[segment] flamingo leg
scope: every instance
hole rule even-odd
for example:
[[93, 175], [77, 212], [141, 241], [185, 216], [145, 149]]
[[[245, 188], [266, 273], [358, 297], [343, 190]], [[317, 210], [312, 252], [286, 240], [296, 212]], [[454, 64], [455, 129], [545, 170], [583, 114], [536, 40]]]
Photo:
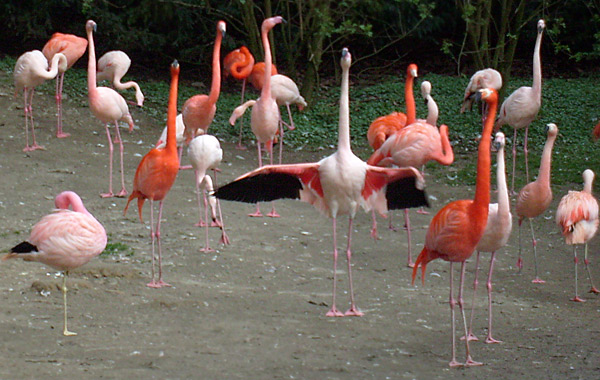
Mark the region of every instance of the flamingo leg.
[[[272, 207], [271, 211], [267, 214], [268, 217], [277, 218], [281, 217], [280, 216], [275, 209], [275, 202], [272, 202]], [[271, 142], [267, 143], [267, 148], [269, 152], [270, 158], [270, 164], [273, 165], [273, 154], [272, 139]], [[281, 134], [280, 144], [284, 143], [283, 142], [283, 129], [282, 132], [282, 136]], [[280, 165], [281, 163], [281, 147], [280, 149]], [[281, 144], [280, 147], [282, 146]]]
[[372, 238], [375, 240], [379, 239], [378, 238], [377, 231], [377, 227], [376, 214], [374, 209], [371, 210], [372, 222], [372, 227], [370, 233], [371, 238]]
[[450, 289], [449, 302], [451, 314], [451, 318], [452, 334], [451, 338], [452, 346], [452, 358], [448, 365], [451, 367], [455, 367], [463, 365], [456, 360], [456, 335], [455, 316], [455, 312], [456, 300], [453, 295], [453, 262], [450, 262], [449, 279], [450, 277]]
[[414, 263], [412, 259], [411, 248], [411, 230], [409, 213], [409, 209], [404, 209], [405, 218], [405, 222], [407, 233], [408, 256], [407, 262], [407, 266], [412, 268], [413, 266], [414, 268]]
[[537, 256], [537, 250], [536, 245], [537, 247], [537, 242], [534, 235], [534, 231], [532, 221], [530, 217], [529, 220], [532, 237], [532, 241], [534, 253], [534, 258], [535, 276], [534, 280], [531, 281], [534, 283], [545, 283], [545, 281], [540, 279], [538, 275]]
[[29, 115], [30, 109], [29, 111], [28, 97], [29, 93], [28, 95], [29, 90], [26, 88], [24, 88], [23, 93], [24, 103], [25, 125], [25, 131], [26, 145], [23, 151], [30, 151], [30, 148], [28, 140], [29, 129], [28, 124], [29, 126], [29, 119], [30, 119]]
[[121, 178], [122, 188], [116, 196], [119, 197], [123, 197], [127, 195], [128, 193], [125, 187], [124, 176], [124, 171], [123, 154], [124, 152], [123, 141], [120, 134], [119, 126], [118, 121], [115, 121], [115, 123], [116, 133], [119, 145], [120, 157], [120, 164]]
[[395, 232], [396, 230], [397, 232], [397, 228], [393, 226], [392, 219], [392, 213], [390, 209], [389, 216], [388, 225], [388, 229], [389, 229]]
[[112, 189], [112, 182], [113, 160], [113, 153], [114, 149], [112, 140], [108, 126], [108, 124], [105, 124], [105, 128], [108, 140], [109, 150], [109, 190], [107, 193], [103, 193], [102, 192], [101, 197], [105, 198], [108, 197], [113, 197], [114, 195]]
[[67, 133], [63, 133], [62, 128], [62, 96], [64, 77], [64, 72], [57, 76], [56, 84], [57, 84], [56, 92], [57, 114], [57, 129], [56, 138], [65, 138], [71, 135]]
[[[259, 167], [259, 168], [262, 167], [262, 158], [261, 143], [257, 140], [258, 157]], [[260, 210], [259, 206], [259, 202], [257, 202], [256, 205], [256, 209], [254, 213], [248, 214], [248, 216], [253, 217], [262, 217], [263, 215]]]
[[[463, 288], [465, 276], [466, 265], [466, 261], [461, 262], [461, 272], [459, 290], [459, 295], [458, 302], [462, 317], [463, 320], [465, 336], [468, 336], [466, 317], [464, 311], [463, 292]], [[466, 357], [465, 366], [476, 366], [483, 365], [483, 363], [474, 361], [471, 356], [470, 353], [469, 343], [469, 339], [465, 339], [466, 351]]]
[[[478, 250], [476, 257], [475, 270], [473, 288], [472, 308], [471, 309], [468, 328], [468, 333], [466, 336], [468, 340], [472, 341], [476, 341], [480, 340], [472, 333], [472, 328], [473, 322], [474, 312], [476, 297], [476, 293], [478, 285], [478, 275], [479, 267], [480, 253]], [[466, 338], [463, 335], [462, 339]]]
[[514, 128], [513, 142], [512, 155], [512, 161], [513, 159], [512, 166], [512, 171], [511, 190], [511, 194], [516, 194], [514, 185], [515, 177], [516, 157], [517, 150], [516, 148], [517, 134], [517, 130], [518, 129]]
[[502, 341], [494, 339], [492, 336], [492, 278], [493, 268], [495, 260], [496, 252], [492, 252], [490, 263], [489, 271], [486, 285], [488, 294], [488, 334], [486, 338], [485, 343], [491, 344], [492, 343], [502, 343]]
[[349, 284], [351, 303], [351, 307], [345, 312], [344, 316], [361, 316], [365, 315], [356, 307], [354, 296], [353, 287], [351, 257], [351, 239], [353, 220], [352, 215], [349, 219], [349, 224], [347, 244], [347, 248], [346, 252], [348, 268]]
[[[216, 200], [216, 201], [219, 217], [219, 226], [221, 230], [221, 234], [220, 243], [224, 245], [229, 245], [230, 243], [229, 237], [226, 233], [223, 220], [221, 208], [219, 199]], [[217, 170], [214, 170], [214, 184], [216, 188], [217, 186]]]
[[571, 299], [572, 301], [577, 302], [585, 302], [585, 300], [579, 297], [578, 294], [578, 269], [577, 267], [578, 261], [576, 249], [577, 245], [573, 245], [574, 262], [575, 270], [575, 295], [573, 299]]
[[[236, 146], [237, 149], [242, 150], [246, 150], [246, 148], [242, 143], [243, 120], [243, 114], [240, 121], [240, 127], [238, 143]], [[241, 100], [240, 104], [244, 104], [244, 98], [246, 83], [246, 79], [245, 77], [242, 83]]]
[[194, 226], [199, 227], [203, 227], [207, 225], [207, 224], [202, 218], [202, 207], [200, 183], [199, 173], [196, 169], [195, 173], [196, 183], [196, 191], [198, 207], [199, 215], [199, 222], [194, 225]]
[[336, 222], [336, 217], [333, 217], [333, 277], [333, 281], [332, 302], [332, 306], [330, 310], [326, 314], [327, 317], [342, 317], [345, 315], [339, 311], [336, 306], [336, 293], [337, 271], [337, 262], [338, 256], [337, 245]]
[[519, 233], [518, 234], [519, 247], [518, 252], [518, 258], [517, 263], [518, 273], [521, 273], [523, 265], [522, 257], [522, 253], [521, 234], [521, 229], [522, 219], [519, 219], [518, 224], [519, 228], [518, 229]]
[[67, 327], [67, 292], [66, 279], [68, 275], [68, 271], [64, 271], [63, 274], [63, 281], [62, 286], [63, 300], [64, 312], [64, 316], [63, 335], [66, 336], [73, 336], [77, 335], [77, 333], [69, 331]]
[[[205, 252], [212, 252], [215, 250], [209, 247], [209, 227], [207, 222], [205, 225], [205, 236], [206, 240], [205, 247], [200, 250], [200, 251]], [[205, 216], [205, 218], [208, 222], [208, 202], [206, 196], [206, 192], [203, 190], [201, 190], [203, 197]], [[199, 187], [197, 191], [200, 191]]]
[[[44, 147], [37, 144], [35, 136], [34, 124], [33, 111], [33, 107], [32, 107], [34, 92], [34, 88], [25, 90], [25, 99], [26, 131], [26, 146], [22, 151], [32, 151], [40, 149], [45, 151]], [[27, 116], [29, 116], [29, 121], [30, 121], [33, 143], [30, 147], [28, 144], [27, 129]]]
[[156, 283], [157, 287], [170, 287], [171, 285], [167, 283], [162, 280], [162, 251], [160, 233], [160, 229], [162, 216], [163, 204], [164, 199], [159, 202], [159, 209], [157, 225], [156, 230], [156, 235], [158, 247], [158, 282]]
[[529, 126], [526, 126], [525, 130], [524, 145], [525, 164], [526, 170], [526, 175], [527, 183], [529, 183], [529, 179], [528, 162], [528, 144], [527, 146], [528, 138], [528, 130]]
[[600, 292], [594, 285], [592, 278], [591, 272], [589, 268], [588, 251], [588, 246], [586, 242], [585, 245], [585, 252], [584, 261], [591, 287], [589, 292], [592, 293], [598, 294]]
[[279, 124], [280, 133], [279, 148], [279, 163], [281, 166], [282, 162], [282, 158], [283, 144], [284, 130], [283, 126], [283, 122], [280, 117]]
[[158, 288], [157, 284], [154, 279], [155, 277], [155, 242], [156, 236], [154, 228], [154, 201], [150, 198], [150, 227], [151, 231], [150, 233], [151, 237], [152, 257], [151, 255], [152, 271], [152, 277], [151, 282], [146, 285], [149, 287]]

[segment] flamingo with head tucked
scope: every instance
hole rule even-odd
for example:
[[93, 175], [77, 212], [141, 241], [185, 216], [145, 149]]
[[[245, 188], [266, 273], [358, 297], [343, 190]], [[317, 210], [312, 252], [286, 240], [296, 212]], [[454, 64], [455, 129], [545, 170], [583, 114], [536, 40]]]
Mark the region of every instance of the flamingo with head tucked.
[[[384, 214], [388, 209], [415, 207], [428, 204], [423, 189], [424, 182], [422, 177], [415, 168], [383, 168], [369, 165], [352, 153], [350, 142], [349, 109], [349, 70], [351, 63], [351, 55], [344, 47], [341, 60], [342, 74], [339, 121], [338, 148], [336, 152], [316, 163], [280, 165], [267, 165], [245, 174], [234, 181], [218, 189], [215, 194], [217, 198], [251, 203], [284, 198], [293, 198], [302, 200], [312, 204], [319, 210], [333, 219], [333, 296], [332, 305], [326, 316], [340, 317], [345, 315], [358, 316], [364, 314], [357, 308], [354, 298], [351, 267], [351, 240], [354, 217], [360, 206], [368, 211], [373, 207]], [[346, 313], [341, 313], [336, 305], [337, 263], [338, 254], [337, 245], [337, 217], [349, 214], [349, 224], [346, 254], [347, 257], [351, 307]]]
[[465, 90], [463, 101], [460, 111], [462, 113], [467, 110], [471, 110], [473, 104], [480, 89], [487, 88], [492, 88], [499, 92], [502, 86], [502, 76], [496, 69], [489, 68], [478, 71], [472, 76]]
[[[251, 73], [254, 65], [254, 58], [246, 46], [241, 46], [241, 47], [232, 51], [226, 55], [223, 61], [224, 71], [226, 77], [230, 75], [237, 80], [242, 80], [241, 100], [239, 104], [244, 104], [244, 99], [246, 84], [247, 80]], [[246, 149], [242, 144], [242, 135], [243, 123], [240, 123], [240, 129], [238, 143], [236, 148], [241, 149]]]
[[112, 83], [115, 88], [119, 90], [125, 90], [133, 87], [135, 89], [136, 105], [142, 108], [144, 100], [144, 96], [138, 84], [133, 81], [122, 83], [121, 80], [127, 72], [131, 64], [131, 60], [125, 52], [116, 50], [118, 51], [110, 51], [106, 53], [98, 60], [97, 75], [97, 81], [106, 80]]

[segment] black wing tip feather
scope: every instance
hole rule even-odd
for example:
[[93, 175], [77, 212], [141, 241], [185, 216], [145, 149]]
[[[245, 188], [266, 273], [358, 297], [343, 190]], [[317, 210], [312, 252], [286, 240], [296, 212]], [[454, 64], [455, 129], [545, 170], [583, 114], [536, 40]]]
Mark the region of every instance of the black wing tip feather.
[[397, 209], [402, 209], [419, 207], [424, 206], [429, 207], [428, 198], [424, 190], [418, 189], [416, 183], [416, 177], [406, 177], [390, 183], [387, 186], [386, 194], [388, 209], [392, 210]]
[[223, 186], [216, 190], [215, 195], [218, 199], [251, 203], [270, 201], [285, 198], [296, 199], [300, 198], [300, 191], [302, 188], [302, 182], [295, 176], [284, 173], [262, 173], [250, 177], [246, 177], [232, 182]]
[[18, 253], [16, 254], [23, 253], [37, 252], [37, 247], [34, 245], [28, 242], [24, 241], [13, 247], [10, 251], [12, 253]]

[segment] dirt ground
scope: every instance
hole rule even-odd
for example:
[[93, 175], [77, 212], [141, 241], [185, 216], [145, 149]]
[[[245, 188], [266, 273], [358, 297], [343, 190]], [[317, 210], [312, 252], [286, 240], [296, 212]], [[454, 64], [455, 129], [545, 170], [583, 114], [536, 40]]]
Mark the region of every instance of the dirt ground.
[[[164, 276], [174, 287], [155, 290], [145, 286], [150, 276], [149, 203], [144, 211], [145, 224], [139, 223], [135, 206], [123, 217], [125, 198], [101, 199], [99, 193], [107, 190], [108, 152], [103, 126], [87, 110], [66, 99], [64, 107], [65, 129], [72, 137], [56, 140], [53, 86], [35, 96], [34, 107], [38, 140], [48, 150], [22, 153], [24, 143], [23, 112], [20, 98], [14, 100], [11, 87], [0, 88], [0, 178], [0, 232], [4, 251], [27, 238], [32, 225], [53, 208], [53, 197], [67, 188], [80, 194], [87, 208], [106, 228], [111, 243], [122, 243], [134, 249], [134, 256], [116, 255], [96, 258], [69, 277], [69, 328], [80, 335], [73, 337], [62, 337], [62, 303], [57, 272], [40, 264], [13, 260], [0, 262], [0, 379], [70, 378], [146, 379], [436, 379], [459, 378], [482, 379], [600, 379], [600, 297], [585, 293], [589, 283], [581, 266], [580, 292], [588, 303], [571, 303], [574, 286], [572, 256], [554, 225], [553, 211], [566, 188], [554, 188], [555, 199], [549, 211], [535, 221], [543, 285], [533, 285], [533, 255], [527, 238], [524, 273], [516, 273], [517, 225], [507, 247], [499, 252], [494, 279], [495, 337], [505, 342], [494, 346], [474, 341], [471, 346], [474, 359], [485, 363], [483, 367], [450, 369], [450, 328], [448, 300], [448, 263], [437, 260], [429, 265], [425, 286], [410, 284], [410, 269], [405, 266], [407, 245], [404, 231], [392, 232], [380, 218], [380, 240], [369, 238], [370, 216], [362, 212], [355, 222], [353, 268], [357, 304], [365, 313], [364, 317], [325, 318], [332, 297], [331, 221], [319, 215], [310, 205], [291, 200], [275, 202], [281, 219], [245, 217], [253, 205], [223, 202], [222, 207], [231, 246], [218, 245], [219, 231], [211, 228], [210, 239], [217, 252], [202, 253], [204, 231], [193, 225], [198, 219], [192, 171], [182, 171], [166, 200], [163, 222]], [[472, 186], [450, 186], [441, 170], [427, 176], [427, 193], [432, 197], [430, 215], [410, 214], [414, 228], [413, 251], [419, 253], [431, 215], [451, 199], [472, 197]], [[141, 109], [131, 109], [139, 129], [130, 134], [124, 130], [126, 184], [130, 191], [136, 166], [161, 133], [163, 123], [148, 118]], [[219, 182], [228, 181], [256, 166], [256, 150], [239, 151], [230, 143], [223, 143], [224, 157]], [[490, 254], [484, 254], [473, 330], [482, 339], [486, 337], [487, 305], [485, 282]], [[344, 311], [348, 304], [346, 261], [342, 254], [339, 266], [338, 305]], [[285, 150], [285, 162], [305, 162], [319, 159], [330, 152], [294, 152]], [[600, 280], [598, 238], [590, 246], [593, 275]], [[470, 260], [464, 303], [470, 307], [474, 258]], [[340, 236], [346, 235], [346, 218], [339, 222]], [[464, 344], [458, 344], [458, 360], [464, 360]], [[393, 221], [401, 227], [401, 214], [395, 211]], [[118, 169], [113, 180], [118, 184]]]

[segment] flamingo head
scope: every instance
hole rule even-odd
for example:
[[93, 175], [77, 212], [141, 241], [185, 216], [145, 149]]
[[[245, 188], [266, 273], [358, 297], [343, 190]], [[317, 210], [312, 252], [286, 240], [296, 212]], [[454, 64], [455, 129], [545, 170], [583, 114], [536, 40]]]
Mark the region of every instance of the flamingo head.
[[351, 55], [348, 49], [349, 48], [344, 47], [342, 51], [341, 60], [341, 64], [342, 68], [349, 68], [351, 64]]
[[495, 139], [493, 143], [493, 146], [495, 150], [499, 151], [499, 150], [504, 148], [505, 144], [505, 135], [501, 132], [497, 132], [495, 136]]
[[407, 67], [407, 75], [412, 77], [413, 78], [419, 77], [418, 76], [418, 68], [416, 64], [412, 63]]
[[88, 32], [92, 32], [90, 31], [96, 32], [97, 28], [97, 24], [92, 20], [88, 20], [86, 23], [86, 31]]
[[595, 176], [594, 172], [590, 169], [585, 169], [582, 175], [583, 176], [584, 184], [586, 184], [586, 186], [589, 182], [591, 189], [591, 185]]
[[430, 82], [428, 81], [423, 81], [421, 84], [421, 94], [427, 104], [427, 99], [428, 97], [431, 93], [431, 89], [432, 87]]
[[68, 68], [68, 62], [66, 56], [62, 53], [59, 53], [55, 54], [59, 57], [58, 60], [58, 72], [60, 73], [64, 73]]
[[478, 94], [481, 98], [482, 100], [486, 101], [486, 103], [490, 104], [495, 101], [497, 102], [497, 98], [498, 96], [496, 91], [492, 88], [484, 88], [479, 90]]
[[285, 19], [282, 18], [284, 17], [278, 16], [273, 16], [275, 17], [268, 18], [264, 20], [261, 27], [261, 31], [265, 33], [266, 33], [270, 30], [276, 25], [282, 23], [286, 23]]
[[226, 31], [226, 25], [225, 21], [220, 20], [217, 24], [217, 31], [221, 33], [222, 37], [225, 37]]
[[537, 31], [538, 33], [542, 33], [545, 28], [545, 21], [542, 19], [540, 19], [537, 24]]
[[556, 136], [558, 132], [558, 128], [556, 124], [552, 123], [548, 123], [550, 124], [547, 124], [545, 129], [548, 136], [548, 137], [552, 137]]

